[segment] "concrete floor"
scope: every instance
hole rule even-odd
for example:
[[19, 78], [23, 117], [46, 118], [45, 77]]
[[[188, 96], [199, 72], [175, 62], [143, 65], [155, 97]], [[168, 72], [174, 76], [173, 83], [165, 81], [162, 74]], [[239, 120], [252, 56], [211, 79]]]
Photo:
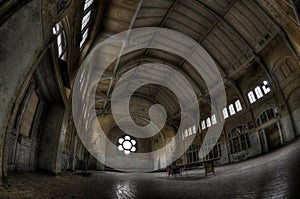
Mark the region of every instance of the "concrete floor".
[[102, 198], [183, 198], [268, 198], [300, 198], [300, 138], [298, 140], [280, 149], [259, 157], [239, 163], [216, 168], [216, 175], [211, 175], [205, 178], [203, 169], [197, 170], [189, 171], [188, 176], [178, 177], [166, 177], [166, 173], [137, 174], [108, 172], [93, 172], [89, 177], [78, 175], [78, 172], [75, 173], [67, 172], [55, 177], [34, 173], [19, 174], [15, 173], [10, 175], [9, 182], [10, 186], [7, 190], [0, 186], [0, 198]]

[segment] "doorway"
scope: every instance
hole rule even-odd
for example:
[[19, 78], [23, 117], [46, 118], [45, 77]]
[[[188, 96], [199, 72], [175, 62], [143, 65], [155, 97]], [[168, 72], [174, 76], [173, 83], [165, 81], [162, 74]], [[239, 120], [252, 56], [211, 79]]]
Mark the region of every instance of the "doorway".
[[283, 143], [279, 122], [275, 123], [274, 123], [268, 126], [263, 129], [259, 130], [260, 141], [261, 143], [261, 148], [263, 153], [266, 152], [271, 151], [280, 147]]

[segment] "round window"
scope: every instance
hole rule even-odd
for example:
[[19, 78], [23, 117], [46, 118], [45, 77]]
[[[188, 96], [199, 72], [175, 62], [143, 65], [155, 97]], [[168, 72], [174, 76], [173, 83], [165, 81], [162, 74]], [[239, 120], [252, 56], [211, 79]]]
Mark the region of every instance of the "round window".
[[132, 138], [130, 136], [126, 135], [126, 136], [119, 138], [118, 143], [118, 148], [119, 150], [125, 152], [123, 153], [127, 155], [129, 154], [136, 151], [136, 141]]

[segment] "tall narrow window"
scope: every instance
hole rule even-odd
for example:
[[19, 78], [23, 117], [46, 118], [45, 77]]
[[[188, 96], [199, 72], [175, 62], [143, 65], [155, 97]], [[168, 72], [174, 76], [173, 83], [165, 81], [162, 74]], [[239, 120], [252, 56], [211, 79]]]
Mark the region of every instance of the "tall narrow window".
[[207, 127], [211, 127], [211, 121], [210, 117], [209, 118], [208, 117], [206, 121]]
[[189, 132], [189, 136], [193, 134], [192, 129], [192, 127], [189, 127], [188, 132]]
[[237, 112], [241, 111], [242, 110], [242, 106], [240, 100], [237, 100], [235, 103], [235, 105]]
[[256, 99], [254, 94], [253, 91], [252, 91], [248, 93], [248, 97], [251, 104], [254, 104], [252, 103], [256, 102]]
[[81, 30], [83, 30], [85, 28], [89, 21], [91, 13], [91, 11], [87, 12], [84, 16], [82, 20]]
[[227, 108], [225, 107], [223, 110], [223, 115], [224, 119], [228, 118], [229, 116]]
[[217, 123], [216, 115], [214, 113], [211, 118], [212, 124], [213, 125]]
[[267, 81], [263, 81], [263, 86], [262, 87], [265, 94], [268, 94], [271, 90], [269, 86]]
[[255, 89], [255, 92], [258, 100], [259, 99], [263, 97], [263, 95], [262, 91], [260, 87], [261, 86], [257, 86]]
[[193, 128], [193, 134], [197, 133], [196, 125], [194, 125]]
[[85, 43], [86, 40], [88, 35], [89, 29], [86, 29], [82, 37], [82, 39], [80, 43], [80, 48], [82, 48], [84, 43]]
[[94, 0], [85, 0], [84, 9], [85, 10], [86, 10], [92, 5], [93, 1]]
[[58, 57], [63, 60], [66, 60], [66, 46], [67, 48], [66, 41], [66, 35], [61, 22], [59, 22], [53, 27], [52, 31], [54, 35], [57, 35], [57, 45], [58, 53]]
[[229, 111], [231, 116], [235, 114], [236, 112], [234, 108], [234, 105], [232, 104], [230, 105], [229, 106]]
[[92, 10], [91, 12], [91, 6], [93, 2], [93, 0], [85, 0], [84, 9], [84, 13], [85, 13], [82, 19], [81, 26], [82, 36], [80, 44], [80, 48], [82, 48], [86, 41], [88, 37], [89, 31], [89, 26], [88, 28], [89, 24]]
[[186, 128], [184, 132], [185, 132], [185, 137], [188, 137], [188, 130]]
[[206, 124], [204, 120], [201, 122], [202, 130], [205, 130], [206, 128]]

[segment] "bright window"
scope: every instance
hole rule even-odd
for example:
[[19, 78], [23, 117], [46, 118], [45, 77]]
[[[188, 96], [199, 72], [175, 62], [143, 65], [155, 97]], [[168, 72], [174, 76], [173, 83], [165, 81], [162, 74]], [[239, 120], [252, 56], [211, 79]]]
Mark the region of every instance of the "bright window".
[[261, 86], [257, 86], [255, 89], [255, 92], [258, 100], [259, 99], [263, 97], [263, 95], [262, 91], [260, 87]]
[[256, 102], [256, 99], [254, 94], [253, 91], [252, 91], [248, 93], [248, 97], [251, 104], [254, 104], [252, 103]]
[[195, 124], [193, 127], [193, 134], [197, 133], [197, 130]]
[[86, 40], [88, 35], [89, 29], [86, 29], [82, 37], [82, 39], [80, 43], [80, 47], [81, 49]]
[[271, 90], [269, 86], [267, 81], [263, 81], [263, 86], [262, 87], [265, 94], [268, 94]]
[[206, 128], [206, 124], [204, 120], [203, 120], [201, 124], [202, 128], [202, 130], [205, 130]]
[[211, 119], [209, 118], [208, 117], [206, 121], [207, 127], [211, 127]]
[[61, 59], [66, 60], [66, 38], [65, 31], [63, 29], [62, 23], [60, 22], [58, 22], [52, 29], [53, 34], [56, 35], [57, 35], [57, 41], [58, 57]]
[[85, 14], [82, 20], [81, 30], [83, 30], [85, 28], [89, 21], [91, 13], [91, 11], [89, 11], [89, 12]]
[[89, 8], [93, 2], [93, 0], [85, 0], [84, 9], [85, 10]]
[[87, 13], [83, 16], [81, 26], [81, 31], [84, 31], [82, 35], [82, 39], [80, 43], [80, 48], [82, 48], [86, 41], [89, 33], [88, 27], [87, 27], [89, 23], [91, 14], [91, 10], [88, 11], [88, 10], [91, 6], [93, 2], [93, 0], [85, 0], [84, 7], [84, 13]]
[[227, 108], [224, 108], [223, 111], [223, 115], [224, 119], [228, 118], [229, 116]]
[[214, 116], [213, 114], [211, 118], [212, 124], [213, 125], [217, 123], [216, 117], [215, 113]]
[[136, 151], [136, 141], [132, 138], [129, 136], [127, 135], [121, 138], [119, 138], [118, 143], [119, 144], [118, 147], [119, 150], [125, 152], [123, 153], [127, 155], [129, 154]]
[[230, 105], [229, 106], [229, 111], [231, 116], [235, 114], [236, 113], [234, 107], [234, 105], [232, 104]]
[[184, 132], [185, 132], [185, 137], [188, 137], [188, 132], [186, 128]]
[[188, 131], [190, 136], [191, 135], [193, 134], [192, 129], [192, 127], [189, 127]]
[[240, 100], [237, 100], [235, 103], [235, 105], [237, 112], [241, 111], [242, 110], [242, 106]]

